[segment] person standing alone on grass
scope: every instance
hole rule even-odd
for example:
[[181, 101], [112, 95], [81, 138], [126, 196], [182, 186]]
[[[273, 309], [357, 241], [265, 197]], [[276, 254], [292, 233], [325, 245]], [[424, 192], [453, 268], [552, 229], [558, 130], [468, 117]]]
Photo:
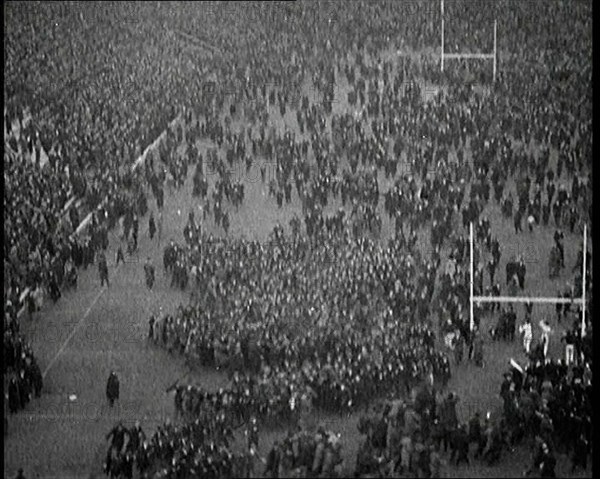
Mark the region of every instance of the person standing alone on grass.
[[148, 341], [154, 341], [154, 340], [155, 332], [154, 334], [155, 326], [155, 319], [154, 315], [152, 315], [149, 320], [149, 326]]
[[162, 211], [159, 211], [158, 216], [158, 241], [160, 247], [160, 245], [162, 234]]
[[119, 245], [117, 250], [116, 257], [116, 265], [118, 265], [120, 261], [124, 263], [124, 254], [121, 245]]
[[154, 267], [151, 262], [150, 257], [148, 257], [146, 263], [144, 267], [146, 282], [148, 289], [152, 290], [155, 278], [155, 271]]
[[119, 399], [119, 391], [120, 387], [119, 380], [115, 372], [111, 371], [107, 382], [106, 393], [107, 398], [109, 402], [110, 407], [112, 407], [115, 401]]
[[108, 271], [108, 267], [106, 257], [105, 255], [102, 251], [99, 255], [99, 260], [98, 265], [101, 284], [101, 288], [104, 284], [105, 281], [108, 287], [109, 286]]
[[156, 225], [154, 217], [152, 212], [151, 212], [149, 220], [149, 229], [148, 227], [149, 235], [150, 239], [153, 240], [154, 235], [156, 232]]

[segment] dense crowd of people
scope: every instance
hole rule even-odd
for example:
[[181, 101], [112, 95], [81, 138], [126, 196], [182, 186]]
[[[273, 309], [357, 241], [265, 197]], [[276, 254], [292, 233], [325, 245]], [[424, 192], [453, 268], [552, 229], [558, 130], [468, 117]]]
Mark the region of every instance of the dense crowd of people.
[[592, 375], [590, 350], [580, 355], [573, 364], [566, 359], [554, 359], [530, 361], [524, 371], [516, 362], [505, 375], [500, 390], [500, 396], [503, 401], [503, 416], [507, 426], [506, 433], [508, 442], [513, 446], [527, 438], [535, 438], [537, 448], [531, 470], [539, 468], [543, 477], [555, 477], [554, 466], [549, 468], [549, 464], [556, 463], [555, 457], [557, 453], [569, 454], [571, 461], [571, 474], [579, 467], [586, 471], [588, 456], [591, 452], [592, 436]]
[[[338, 411], [351, 410], [373, 395], [393, 388], [406, 391], [431, 373], [440, 382], [447, 381], [450, 373], [448, 359], [435, 351], [433, 333], [426, 324], [415, 324], [408, 312], [423, 309], [418, 303], [429, 300], [427, 295], [416, 295], [422, 283], [431, 282], [435, 271], [431, 264], [402, 250], [398, 245], [385, 248], [370, 240], [346, 238], [311, 246], [309, 240], [301, 237], [289, 239], [277, 228], [270, 243], [222, 240], [207, 237], [201, 244], [202, 252], [193, 256], [194, 250], [188, 251], [187, 263], [198, 259], [195, 287], [205, 293], [196, 299], [198, 303], [179, 308], [176, 314], [152, 319], [153, 340], [172, 351], [184, 353], [189, 361], [252, 375], [241, 383], [239, 395], [249, 388], [251, 400], [258, 402], [254, 414], [273, 415], [287, 411], [294, 395], [301, 397], [308, 387], [316, 393], [316, 405]], [[367, 314], [367, 300], [372, 313], [379, 302], [379, 314]], [[270, 407], [260, 405], [260, 399], [276, 403]], [[280, 317], [288, 317], [289, 321], [281, 323]], [[322, 284], [323, 288], [315, 289], [314, 284]], [[415, 271], [424, 271], [422, 277]]]
[[[503, 250], [482, 211], [496, 206], [514, 222], [515, 234], [527, 234], [540, 225], [557, 229], [549, 261], [549, 276], [558, 277], [565, 268], [562, 231], [576, 233], [591, 220], [591, 44], [588, 4], [580, 1], [567, 10], [563, 1], [550, 1], [541, 16], [533, 5], [499, 0], [482, 8], [473, 2], [447, 1], [444, 13], [430, 2], [352, 2], [339, 9], [335, 3], [300, 2], [244, 5], [205, 4], [202, 18], [177, 3], [65, 8], [61, 3], [8, 7], [5, 130], [5, 303], [11, 306], [5, 321], [5, 343], [20, 399], [30, 386], [41, 391], [35, 360], [18, 331], [18, 312], [24, 306], [33, 317], [47, 295], [57, 302], [63, 287], [77, 287], [77, 268], [92, 265], [108, 247], [108, 231], [122, 219], [123, 239], [136, 249], [140, 219], [147, 213], [151, 194], [161, 210], [166, 186], [180, 188], [194, 164], [194, 195], [203, 199], [202, 220], [211, 216], [225, 234], [221, 239], [205, 233], [192, 214], [184, 232], [185, 243], [166, 246], [163, 265], [177, 287], [193, 289], [194, 301], [170, 315], [151, 319], [151, 340], [195, 362], [228, 370], [231, 386], [214, 394], [181, 386], [176, 393], [177, 410], [193, 419], [207, 402], [237, 419], [294, 419], [313, 406], [347, 413], [385, 393], [404, 398], [423, 381], [443, 386], [450, 377], [450, 361], [435, 342], [451, 332], [456, 359], [464, 341], [474, 362], [483, 367], [483, 333], [469, 328], [469, 278], [468, 223], [476, 225], [475, 294], [502, 294], [502, 282], [496, 276]], [[280, 209], [297, 198], [303, 207], [286, 228], [276, 227], [267, 243], [228, 237], [234, 211], [245, 201], [244, 184], [230, 174], [236, 168], [248, 172], [262, 160], [259, 177]], [[195, 468], [193, 449], [211, 458], [202, 475], [232, 475], [230, 451], [218, 441], [198, 439], [199, 424], [162, 428], [151, 456], [170, 464], [164, 475], [177, 478]], [[391, 452], [377, 466], [435, 476], [436, 446], [426, 443], [437, 416], [419, 407], [407, 415], [422, 425], [409, 434], [401, 433], [405, 414], [390, 414], [405, 450]], [[403, 55], [439, 44], [441, 14], [447, 19], [447, 52], [492, 50], [492, 22], [498, 18], [500, 65], [496, 82], [480, 93], [474, 84], [491, 84], [490, 70], [456, 59], [441, 73], [438, 54]], [[282, 445], [267, 470], [275, 475], [304, 465], [315, 473], [327, 474], [328, 466], [310, 467]], [[140, 169], [131, 169], [131, 162], [181, 113], [184, 126], [168, 128], [166, 140]], [[492, 337], [512, 341], [518, 321], [513, 310], [502, 311]], [[508, 293], [524, 288], [526, 273], [520, 257], [506, 265]], [[382, 449], [369, 432], [363, 459], [379, 457]], [[578, 259], [571, 290], [562, 294], [579, 295], [583, 286]], [[198, 139], [215, 143], [204, 159], [195, 146]], [[420, 253], [422, 231], [430, 234], [431, 255]], [[429, 82], [442, 87], [433, 99], [422, 101]], [[476, 324], [495, 307], [475, 305]], [[86, 213], [93, 212], [89, 228], [74, 235]], [[115, 446], [113, 460], [137, 454]], [[348, 85], [348, 99], [339, 99], [338, 84]], [[31, 30], [47, 33], [51, 50]], [[185, 156], [176, 152], [182, 141], [187, 143]]]
[[[8, 412], [15, 413], [25, 408], [27, 404], [34, 397], [39, 398], [43, 387], [43, 380], [41, 371], [30, 345], [18, 330], [18, 323], [13, 322], [7, 323], [5, 318], [4, 331], [3, 356], [3, 364], [5, 403], [8, 407]], [[5, 415], [5, 434], [8, 419]]]

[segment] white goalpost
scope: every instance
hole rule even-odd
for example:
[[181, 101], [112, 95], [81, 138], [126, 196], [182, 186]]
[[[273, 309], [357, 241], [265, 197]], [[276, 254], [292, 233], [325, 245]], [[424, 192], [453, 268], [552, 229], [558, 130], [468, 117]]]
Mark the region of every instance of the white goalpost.
[[475, 296], [473, 292], [474, 282], [474, 272], [473, 274], [474, 263], [473, 246], [474, 248], [473, 228], [473, 224], [470, 222], [470, 330], [473, 331], [474, 327], [474, 303], [521, 303], [554, 304], [577, 304], [582, 306], [582, 312], [581, 333], [582, 337], [585, 336], [586, 306], [586, 284], [587, 262], [587, 225], [584, 225], [583, 238], [582, 284], [582, 294], [581, 298], [545, 297], [530, 297], [490, 296]]
[[444, 35], [444, 0], [441, 0], [441, 71], [444, 72], [444, 63], [445, 59], [489, 59], [493, 60], [493, 81], [495, 82], [496, 78], [497, 64], [497, 21], [494, 19], [494, 45], [492, 53], [471, 53], [467, 52], [459, 53], [446, 53], [444, 49], [445, 38]]

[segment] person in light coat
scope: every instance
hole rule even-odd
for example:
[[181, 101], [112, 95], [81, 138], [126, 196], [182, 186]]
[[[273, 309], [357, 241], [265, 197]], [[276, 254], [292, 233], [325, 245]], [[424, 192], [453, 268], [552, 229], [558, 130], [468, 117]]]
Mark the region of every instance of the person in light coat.
[[525, 322], [519, 327], [519, 332], [521, 333], [523, 340], [523, 346], [525, 351], [528, 356], [531, 350], [531, 343], [533, 338], [533, 334], [531, 322], [528, 317]]
[[540, 341], [543, 345], [543, 349], [544, 357], [545, 359], [547, 357], [549, 342], [549, 338], [552, 330], [549, 324], [548, 320], [541, 320], [539, 324], [542, 332], [541, 333]]

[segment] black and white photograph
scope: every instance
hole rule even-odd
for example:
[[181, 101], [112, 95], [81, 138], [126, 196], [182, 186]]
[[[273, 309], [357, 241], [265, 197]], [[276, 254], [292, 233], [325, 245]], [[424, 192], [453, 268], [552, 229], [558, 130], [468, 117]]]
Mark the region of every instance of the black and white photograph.
[[449, 478], [592, 478], [593, 471], [592, 41], [593, 0], [401, 0], [155, 1], [4, 1], [4, 27], [4, 478], [11, 479]]

